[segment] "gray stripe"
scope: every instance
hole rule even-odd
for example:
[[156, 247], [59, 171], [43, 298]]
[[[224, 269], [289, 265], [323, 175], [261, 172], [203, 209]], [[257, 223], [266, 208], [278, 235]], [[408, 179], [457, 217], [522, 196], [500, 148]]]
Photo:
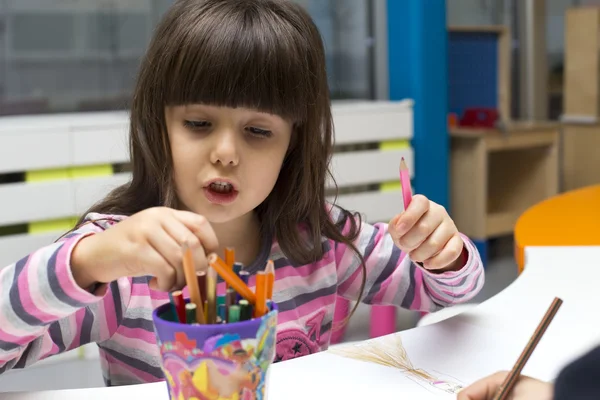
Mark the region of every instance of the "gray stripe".
[[297, 296], [287, 301], [277, 302], [279, 312], [283, 312], [287, 311], [292, 310], [317, 298], [326, 296], [334, 294], [337, 292], [337, 285], [333, 285], [328, 287], [324, 288]]
[[[414, 297], [414, 277], [411, 275], [415, 272], [413, 267], [416, 267], [412, 262], [408, 256], [405, 256], [398, 267], [402, 272], [402, 279], [399, 281], [396, 292], [393, 297], [392, 301], [394, 305], [403, 305], [406, 296], [410, 296]], [[408, 275], [409, 277], [405, 276]]]
[[90, 343], [91, 341], [91, 337], [92, 327], [94, 323], [94, 316], [89, 308], [85, 308], [85, 312], [81, 327], [80, 328], [81, 330], [79, 346]]
[[66, 347], [64, 343], [63, 336], [60, 324], [56, 322], [50, 325], [48, 330], [50, 335], [51, 340], [55, 343], [59, 350], [59, 354], [65, 351]]
[[[410, 280], [410, 284], [407, 289], [402, 299], [401, 306], [407, 309], [409, 309], [415, 297], [415, 288], [416, 284], [415, 279], [415, 269], [416, 267], [414, 263], [410, 262], [410, 265], [408, 269], [408, 276]], [[407, 256], [404, 260], [409, 260]]]
[[[152, 365], [137, 357], [137, 355], [134, 357], [124, 354], [122, 352], [104, 347], [104, 350], [113, 357], [118, 360], [129, 366], [145, 372], [150, 374], [158, 378], [164, 378], [163, 370], [158, 366]], [[112, 379], [114, 383], [114, 377], [111, 376], [111, 381]], [[139, 351], [133, 353], [143, 353]]]
[[116, 374], [112, 373], [109, 379], [104, 376], [104, 379], [106, 386], [119, 386], [132, 385], [136, 384], [145, 383], [140, 379], [132, 375], [128, 375]]
[[117, 335], [115, 335], [112, 340], [103, 343], [103, 348], [122, 355], [131, 359], [135, 359], [150, 366], [155, 367], [160, 367], [159, 359], [155, 357], [146, 350], [145, 347], [141, 349], [139, 348], [133, 348], [127, 347], [121, 343], [120, 343]]
[[141, 329], [150, 332], [154, 332], [154, 325], [153, 321], [142, 318], [125, 318], [122, 322], [122, 326], [132, 329]]
[[332, 268], [330, 275], [325, 276], [318, 280], [314, 280], [311, 282], [305, 282], [308, 284], [306, 286], [298, 285], [287, 288], [283, 290], [277, 291], [277, 302], [281, 301], [284, 302], [290, 300], [299, 296], [305, 295], [307, 291], [312, 292], [325, 288], [333, 286], [337, 286], [337, 276], [336, 271]]
[[[54, 285], [58, 285], [57, 279], [53, 281], [48, 280], [50, 277], [48, 272], [48, 268], [42, 268], [36, 268], [36, 272], [39, 284], [39, 294], [50, 309], [61, 310], [65, 310], [66, 307], [64, 302], [55, 296], [53, 290], [49, 289]], [[43, 266], [49, 262], [48, 255], [51, 255], [52, 248], [56, 248], [55, 255], [62, 244], [55, 244], [47, 250], [42, 250], [36, 254], [36, 263]]]
[[117, 325], [118, 326], [120, 325], [123, 319], [123, 313], [122, 300], [120, 295], [120, 291], [118, 281], [114, 281], [109, 284], [110, 291], [111, 289], [112, 299], [114, 303], [115, 312]]
[[7, 352], [14, 350], [20, 347], [18, 344], [13, 343], [0, 340], [0, 350]]
[[140, 277], [133, 277], [132, 280], [132, 285], [140, 284], [143, 285], [147, 285], [149, 282], [149, 277], [147, 276], [144, 276]]
[[60, 243], [52, 254], [48, 260], [47, 267], [47, 278], [49, 286], [53, 293], [55, 297], [63, 303], [70, 306], [75, 309], [76, 308], [82, 308], [85, 304], [81, 303], [70, 297], [64, 292], [60, 285], [56, 271], [57, 265], [57, 261], [56, 261], [58, 254], [61, 250], [65, 243]]
[[26, 264], [29, 256], [18, 261], [15, 267], [15, 273], [13, 279], [13, 283], [9, 290], [9, 294], [11, 307], [17, 317], [30, 326], [42, 326], [43, 322], [38, 319], [27, 312], [24, 308], [20, 298], [20, 292], [18, 286], [18, 281], [19, 277], [23, 270]]
[[[394, 245], [392, 249], [390, 257], [379, 275], [376, 279], [374, 283], [369, 290], [367, 296], [365, 297], [364, 302], [371, 302], [373, 298], [381, 289], [382, 283], [388, 279], [398, 267], [398, 261], [402, 252]], [[372, 270], [371, 275], [374, 274]]]
[[137, 319], [139, 318], [148, 320], [152, 320], [152, 309], [147, 307], [138, 307], [134, 308], [127, 308], [126, 315], [123, 319]]

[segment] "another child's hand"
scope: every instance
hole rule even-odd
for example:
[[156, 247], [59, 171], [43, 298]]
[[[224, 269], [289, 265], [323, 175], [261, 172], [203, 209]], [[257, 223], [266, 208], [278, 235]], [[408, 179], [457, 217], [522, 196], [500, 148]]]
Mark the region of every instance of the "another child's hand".
[[[458, 395], [458, 400], [492, 400], [500, 387], [506, 378], [508, 372], [499, 372], [482, 379], [461, 390]], [[521, 376], [512, 390], [510, 398], [514, 400], [527, 400], [531, 399], [542, 400], [551, 400], [553, 397], [553, 385], [539, 380], [524, 376]]]
[[206, 253], [217, 250], [218, 240], [210, 224], [203, 216], [190, 212], [163, 207], [157, 207], [142, 211], [104, 231], [82, 239], [74, 249], [71, 258], [71, 267], [75, 280], [83, 288], [98, 282], [103, 283], [113, 281], [121, 277], [150, 276], [154, 277], [150, 283], [154, 289], [169, 291], [183, 288], [186, 283], [183, 271], [183, 259], [182, 246], [186, 241], [192, 250], [196, 269], [203, 270], [207, 267]]
[[449, 270], [460, 269], [463, 265], [456, 265], [463, 251], [464, 243], [454, 223], [443, 206], [436, 204], [422, 195], [415, 195], [407, 209], [390, 221], [388, 229], [396, 245], [403, 251], [409, 254], [411, 260], [422, 263], [426, 269], [435, 270], [445, 269]]

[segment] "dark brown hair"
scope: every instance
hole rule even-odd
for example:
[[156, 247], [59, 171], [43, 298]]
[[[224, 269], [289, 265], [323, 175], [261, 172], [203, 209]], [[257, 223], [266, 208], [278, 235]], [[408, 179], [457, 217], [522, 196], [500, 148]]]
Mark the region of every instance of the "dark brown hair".
[[[359, 258], [363, 269], [362, 295], [366, 278], [364, 260], [353, 243], [360, 230], [360, 218], [342, 209], [342, 218], [336, 223], [330, 219], [325, 190], [333, 144], [333, 126], [322, 39], [311, 18], [301, 6], [286, 0], [179, 0], [168, 11], [158, 26], [141, 65], [132, 103], [130, 123], [130, 148], [133, 173], [132, 181], [116, 189], [89, 211], [94, 212], [129, 215], [154, 206], [177, 207], [170, 149], [165, 119], [165, 107], [170, 105], [199, 104], [233, 107], [243, 106], [279, 115], [293, 122], [293, 139], [274, 188], [263, 203], [256, 209], [263, 229], [277, 239], [283, 252], [294, 262], [304, 264], [317, 261], [323, 257], [322, 236], [350, 246]], [[303, 240], [298, 228], [299, 224], [305, 225], [309, 231], [310, 243]], [[350, 228], [345, 236], [340, 232], [349, 221]]]

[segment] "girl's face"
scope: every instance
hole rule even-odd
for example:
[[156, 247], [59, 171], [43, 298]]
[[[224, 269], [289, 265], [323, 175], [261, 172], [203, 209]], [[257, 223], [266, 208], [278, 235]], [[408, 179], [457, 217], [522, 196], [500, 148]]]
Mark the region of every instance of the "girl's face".
[[212, 223], [225, 223], [247, 215], [265, 200], [274, 187], [290, 142], [292, 131], [291, 123], [278, 116], [243, 108], [232, 108], [201, 105], [187, 105], [183, 106], [167, 107], [165, 114], [174, 167], [174, 176], [179, 200], [183, 207], [204, 216]]

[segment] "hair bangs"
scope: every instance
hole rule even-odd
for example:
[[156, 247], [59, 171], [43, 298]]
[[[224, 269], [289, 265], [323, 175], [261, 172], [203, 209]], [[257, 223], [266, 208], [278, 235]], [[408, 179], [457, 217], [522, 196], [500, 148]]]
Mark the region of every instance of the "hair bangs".
[[315, 92], [311, 77], [311, 67], [307, 55], [309, 45], [292, 23], [282, 19], [274, 10], [258, 10], [242, 0], [235, 8], [212, 8], [210, 12], [200, 13], [193, 19], [178, 42], [179, 50], [170, 53], [176, 58], [170, 63], [173, 67], [165, 100], [169, 104], [205, 104], [230, 107], [246, 107], [281, 116], [296, 123], [305, 121], [308, 113], [307, 108], [316, 101], [309, 96]]

